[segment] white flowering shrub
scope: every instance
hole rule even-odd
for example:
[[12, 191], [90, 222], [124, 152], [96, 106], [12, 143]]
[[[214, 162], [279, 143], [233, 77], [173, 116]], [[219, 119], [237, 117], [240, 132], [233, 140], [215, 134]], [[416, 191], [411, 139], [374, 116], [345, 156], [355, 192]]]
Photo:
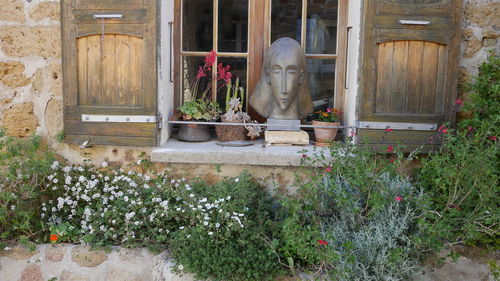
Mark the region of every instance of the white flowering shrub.
[[68, 165], [64, 167], [55, 161], [52, 166], [53, 172], [47, 178], [47, 186], [52, 190], [59, 190], [62, 194], [58, 198], [43, 203], [41, 216], [51, 225], [53, 230], [59, 235], [61, 240], [70, 242], [83, 241], [98, 246], [112, 245], [147, 246], [151, 248], [158, 247], [167, 243], [171, 230], [176, 228], [180, 219], [177, 215], [175, 205], [180, 205], [181, 200], [190, 188], [183, 179], [175, 180], [169, 179], [162, 173], [150, 176], [132, 171], [126, 172], [121, 169], [108, 168], [105, 162], [99, 170], [89, 165], [79, 166]]
[[200, 195], [191, 201], [186, 200], [181, 209], [186, 211], [183, 219], [186, 223], [176, 231], [171, 242], [171, 248], [173, 256], [180, 265], [177, 269], [195, 273], [196, 277], [200, 279], [223, 280], [270, 280], [282, 271], [276, 254], [270, 246], [272, 239], [271, 203], [268, 193], [246, 173], [242, 173], [238, 178], [227, 179], [209, 188], [202, 184], [194, 184], [193, 193]]

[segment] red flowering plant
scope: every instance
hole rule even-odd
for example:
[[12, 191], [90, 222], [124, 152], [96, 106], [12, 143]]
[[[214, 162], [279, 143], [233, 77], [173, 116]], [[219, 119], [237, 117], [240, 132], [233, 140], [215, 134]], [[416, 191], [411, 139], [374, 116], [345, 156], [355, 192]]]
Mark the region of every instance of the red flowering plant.
[[[180, 113], [180, 117], [185, 121], [192, 120], [202, 120], [211, 121], [215, 120], [220, 112], [219, 106], [217, 102], [213, 100], [214, 91], [213, 90], [213, 79], [216, 79], [217, 90], [225, 86], [230, 83], [232, 76], [229, 65], [225, 66], [220, 62], [217, 66], [217, 75], [214, 77], [212, 73], [217, 56], [216, 52], [212, 50], [204, 59], [204, 65], [199, 67], [195, 78], [191, 82], [188, 88], [184, 90], [185, 94], [185, 100], [183, 104], [177, 108]], [[208, 80], [204, 89], [200, 89], [201, 84], [200, 82], [205, 79]]]
[[317, 116], [315, 119], [322, 122], [338, 122], [342, 113], [335, 108], [326, 108], [326, 110], [325, 111], [321, 110], [315, 112]]

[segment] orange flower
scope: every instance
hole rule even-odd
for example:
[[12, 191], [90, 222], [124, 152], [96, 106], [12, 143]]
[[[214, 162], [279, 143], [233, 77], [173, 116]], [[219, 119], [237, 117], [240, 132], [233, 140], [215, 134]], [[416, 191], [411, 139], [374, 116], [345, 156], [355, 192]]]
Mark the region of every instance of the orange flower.
[[57, 234], [51, 234], [50, 237], [50, 241], [54, 243], [55, 242], [57, 242], [59, 237], [58, 236]]
[[327, 113], [322, 113], [323, 117], [328, 117], [329, 114]]

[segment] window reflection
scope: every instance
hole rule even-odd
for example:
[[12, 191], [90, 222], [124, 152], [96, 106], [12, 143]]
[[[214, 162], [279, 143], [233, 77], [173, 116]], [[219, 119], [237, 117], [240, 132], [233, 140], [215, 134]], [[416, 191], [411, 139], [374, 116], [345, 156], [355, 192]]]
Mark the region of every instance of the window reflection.
[[338, 9], [338, 0], [308, 0], [307, 11], [307, 25], [306, 48], [306, 53], [311, 54], [336, 54], [337, 29]]
[[183, 50], [188, 51], [210, 51], [213, 47], [213, 0], [183, 0], [183, 25], [182, 42]]
[[219, 10], [218, 33], [218, 50], [224, 52], [247, 52], [248, 22], [248, 0], [219, 0]]
[[333, 107], [334, 102], [335, 82], [335, 60], [331, 59], [308, 59], [307, 63], [308, 81], [310, 88], [315, 110], [320, 109], [327, 107]]
[[300, 42], [301, 38], [301, 34], [302, 6], [302, 0], [273, 0], [271, 10], [271, 43], [282, 37], [289, 37], [296, 40]]

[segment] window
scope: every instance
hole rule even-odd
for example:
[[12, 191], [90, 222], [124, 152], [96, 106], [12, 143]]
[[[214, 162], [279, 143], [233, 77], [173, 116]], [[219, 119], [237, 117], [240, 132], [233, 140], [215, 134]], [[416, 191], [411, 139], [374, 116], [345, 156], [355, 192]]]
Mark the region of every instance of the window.
[[[259, 79], [264, 52], [271, 43], [282, 37], [290, 37], [300, 42], [306, 53], [307, 61], [308, 79], [316, 108], [331, 106], [342, 108], [343, 98], [345, 59], [347, 0], [177, 0], [175, 6], [175, 19], [176, 25], [175, 46], [176, 52], [175, 61], [176, 77], [175, 94], [175, 106], [180, 105], [189, 89], [188, 84], [194, 77], [199, 66], [203, 64], [204, 57], [213, 49], [218, 53], [217, 63], [230, 64], [234, 77], [240, 77], [240, 84], [250, 94]], [[220, 92], [212, 98], [223, 104], [225, 93]], [[216, 90], [217, 86], [214, 81], [211, 89]]]

